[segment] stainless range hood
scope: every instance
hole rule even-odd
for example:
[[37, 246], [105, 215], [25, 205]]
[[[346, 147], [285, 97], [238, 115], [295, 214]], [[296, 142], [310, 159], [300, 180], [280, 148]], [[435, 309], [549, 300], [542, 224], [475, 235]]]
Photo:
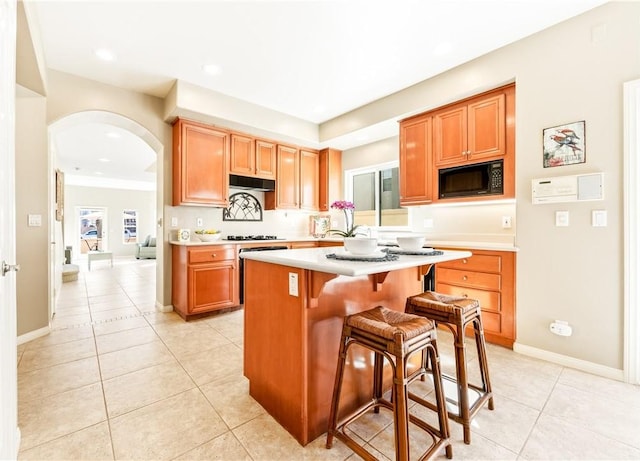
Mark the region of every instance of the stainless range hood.
[[231, 174], [233, 175], [229, 175], [229, 186], [232, 188], [250, 190], [271, 191], [275, 191], [275, 180], [264, 179], [260, 178], [248, 177], [235, 175]]

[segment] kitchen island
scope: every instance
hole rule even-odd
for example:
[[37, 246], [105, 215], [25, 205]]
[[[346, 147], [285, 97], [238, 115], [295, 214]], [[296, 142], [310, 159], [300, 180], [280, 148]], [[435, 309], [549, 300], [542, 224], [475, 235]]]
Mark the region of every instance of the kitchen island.
[[[423, 278], [434, 264], [469, 257], [472, 252], [447, 250], [436, 256], [416, 255], [400, 255], [397, 260], [378, 262], [336, 260], [327, 258], [328, 254], [344, 254], [343, 247], [334, 247], [245, 253], [245, 294], [244, 373], [250, 383], [250, 395], [264, 407], [275, 419], [304, 446], [326, 432], [333, 389], [343, 317], [380, 305], [403, 312], [407, 297], [423, 292]], [[349, 366], [344, 377], [340, 413], [349, 411], [370, 398], [373, 361], [371, 353], [355, 345], [350, 350], [348, 360]]]

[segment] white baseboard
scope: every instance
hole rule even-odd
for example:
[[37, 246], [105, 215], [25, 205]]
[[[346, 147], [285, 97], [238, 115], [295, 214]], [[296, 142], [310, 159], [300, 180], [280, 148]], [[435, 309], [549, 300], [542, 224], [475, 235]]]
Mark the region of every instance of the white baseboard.
[[171, 312], [174, 310], [172, 305], [165, 306], [156, 301], [156, 310], [164, 313]]
[[623, 370], [617, 369], [575, 358], [517, 343], [513, 345], [513, 351], [524, 355], [529, 356], [572, 368], [592, 374], [620, 381], [624, 381], [624, 374]]
[[50, 330], [50, 324], [49, 326], [38, 329], [17, 337], [17, 345], [23, 344], [27, 342], [49, 334]]

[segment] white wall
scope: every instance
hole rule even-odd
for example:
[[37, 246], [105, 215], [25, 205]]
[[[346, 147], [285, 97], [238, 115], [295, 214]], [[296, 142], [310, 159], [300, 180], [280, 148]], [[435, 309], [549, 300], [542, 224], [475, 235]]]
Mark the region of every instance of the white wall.
[[105, 208], [107, 212], [107, 224], [103, 231], [108, 235], [108, 247], [103, 248], [113, 252], [114, 256], [133, 256], [135, 252], [135, 243], [123, 243], [123, 225], [122, 214], [124, 210], [138, 210], [138, 241], [143, 241], [148, 234], [155, 235], [156, 210], [155, 191], [144, 191], [87, 187], [79, 186], [65, 186], [65, 194], [64, 246], [73, 246], [73, 260], [81, 259], [81, 256], [78, 215], [77, 211], [79, 207], [90, 208], [94, 207]]

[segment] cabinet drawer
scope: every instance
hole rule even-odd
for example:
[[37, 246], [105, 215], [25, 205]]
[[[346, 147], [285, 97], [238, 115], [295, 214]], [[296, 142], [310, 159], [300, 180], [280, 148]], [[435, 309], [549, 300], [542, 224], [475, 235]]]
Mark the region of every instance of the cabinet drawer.
[[466, 270], [460, 270], [444, 268], [439, 267], [436, 273], [436, 283], [445, 283], [453, 285], [499, 291], [501, 286], [501, 276], [498, 274], [491, 274], [480, 272], [474, 272]]
[[207, 263], [235, 259], [236, 255], [234, 246], [210, 246], [209, 247], [189, 250], [189, 257], [188, 264]]
[[456, 296], [460, 296], [478, 300], [483, 311], [500, 312], [501, 310], [501, 297], [500, 292], [494, 291], [478, 290], [478, 289], [463, 287], [437, 282], [436, 287], [436, 291], [440, 293]]
[[463, 296], [479, 300], [481, 308], [481, 313], [483, 325], [485, 332], [498, 334], [502, 333], [502, 329], [501, 296], [499, 292], [479, 290], [469, 288], [450, 285], [442, 283], [436, 283], [436, 292], [458, 296]]
[[490, 272], [499, 273], [502, 268], [500, 255], [496, 255], [474, 254], [472, 257], [440, 263], [439, 262], [439, 267], [443, 267], [457, 269], [472, 271]]

